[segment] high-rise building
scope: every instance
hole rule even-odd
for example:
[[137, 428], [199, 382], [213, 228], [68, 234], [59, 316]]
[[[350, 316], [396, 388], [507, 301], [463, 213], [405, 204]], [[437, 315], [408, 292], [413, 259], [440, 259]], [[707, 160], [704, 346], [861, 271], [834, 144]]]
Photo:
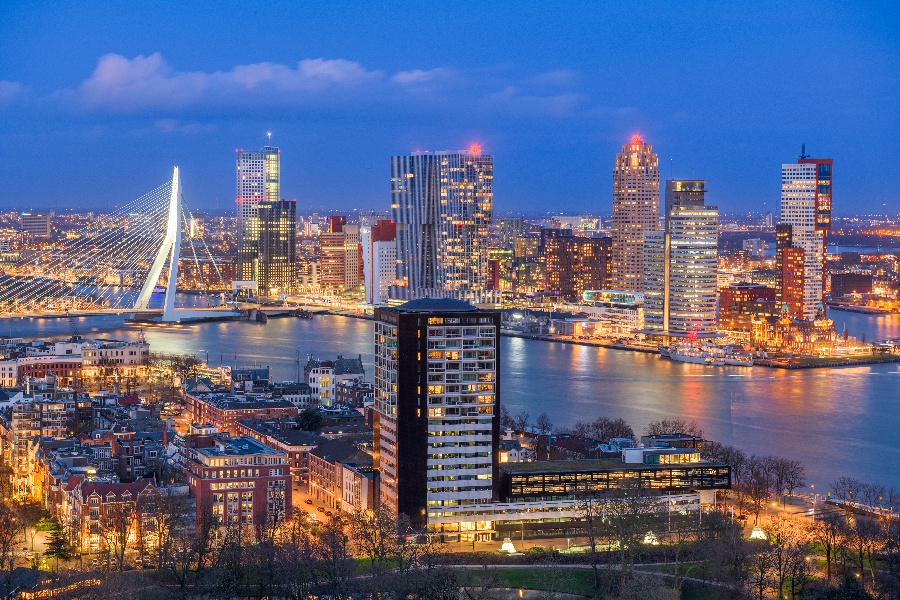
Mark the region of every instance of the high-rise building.
[[805, 318], [805, 283], [806, 275], [805, 271], [806, 253], [804, 248], [794, 246], [793, 239], [793, 226], [788, 224], [778, 224], [776, 228], [776, 300], [780, 307], [786, 305], [789, 317]]
[[425, 297], [451, 297], [479, 302], [497, 302], [500, 293], [487, 290], [487, 268], [489, 241], [489, 227], [492, 222], [493, 186], [493, 158], [475, 145], [468, 150], [433, 152], [414, 152], [408, 156], [393, 156], [391, 163], [391, 217], [397, 226], [397, 285], [391, 288], [391, 298], [406, 299]]
[[612, 254], [612, 239], [607, 237], [599, 238], [590, 238], [571, 235], [551, 237], [547, 243], [545, 254], [547, 280], [547, 290], [566, 299], [580, 301], [584, 291], [605, 289], [609, 288]]
[[363, 283], [363, 260], [360, 230], [359, 225], [346, 225], [346, 216], [333, 216], [328, 218], [328, 231], [320, 234], [320, 281], [323, 288], [332, 291], [344, 291], [354, 289]]
[[442, 517], [494, 500], [492, 483], [498, 477], [499, 409], [500, 395], [499, 382], [500, 312], [480, 310], [461, 300], [424, 298], [411, 301], [395, 308], [376, 308], [375, 313], [375, 466], [380, 472], [381, 503], [398, 514], [405, 514], [415, 522], [443, 532]]
[[238, 279], [245, 281], [256, 281], [254, 262], [258, 262], [257, 243], [253, 238], [250, 221], [258, 217], [257, 205], [261, 202], [276, 202], [280, 200], [280, 149], [267, 145], [260, 152], [239, 150], [236, 153], [236, 191], [238, 247]]
[[297, 272], [296, 251], [296, 201], [281, 200], [273, 202], [266, 201], [254, 203], [256, 213], [248, 214], [244, 222], [244, 234], [242, 243], [239, 247], [239, 265], [243, 268], [240, 281], [256, 281], [258, 293], [265, 295], [289, 294], [295, 292]]
[[52, 234], [51, 220], [53, 216], [53, 212], [27, 212], [20, 215], [22, 227], [22, 231], [36, 238], [40, 238], [49, 239]]
[[781, 225], [790, 226], [790, 247], [802, 249], [804, 253], [802, 311], [796, 316], [806, 319], [813, 319], [820, 312], [824, 312], [825, 269], [827, 233], [831, 228], [832, 204], [832, 159], [814, 159], [805, 155], [805, 144], [797, 163], [782, 164]]
[[[667, 333], [684, 333], [713, 334], [716, 330], [718, 208], [703, 204], [704, 182], [688, 182], [699, 191], [700, 196], [693, 195], [685, 202], [674, 200], [665, 216], [667, 230], [648, 233], [645, 238], [644, 251], [644, 316], [646, 329]], [[670, 182], [677, 188], [679, 182]]]
[[706, 182], [702, 180], [666, 180], [665, 191], [665, 219], [664, 221], [666, 230], [668, 227], [668, 219], [673, 207], [677, 205], [700, 207], [704, 206], [705, 198], [705, 188]]
[[639, 135], [635, 135], [616, 157], [613, 173], [613, 213], [612, 222], [614, 287], [619, 290], [633, 292], [643, 292], [643, 287], [644, 236], [648, 233], [659, 230], [659, 178], [658, 157]]
[[394, 284], [396, 275], [396, 226], [391, 220], [379, 220], [370, 227], [361, 229], [361, 241], [363, 256], [366, 302], [373, 305], [379, 305], [387, 303], [390, 286]]

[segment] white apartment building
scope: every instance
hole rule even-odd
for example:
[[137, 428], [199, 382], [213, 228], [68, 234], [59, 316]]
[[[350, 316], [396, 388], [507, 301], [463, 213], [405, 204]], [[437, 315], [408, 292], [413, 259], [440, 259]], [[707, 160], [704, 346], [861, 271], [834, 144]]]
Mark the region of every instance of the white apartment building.
[[[375, 466], [381, 473], [381, 501], [393, 510], [430, 527], [446, 512], [457, 513], [460, 508], [488, 503], [492, 498], [492, 481], [498, 462], [499, 423], [496, 414], [499, 401], [498, 378], [499, 313], [480, 311], [460, 300], [426, 298], [409, 302], [397, 308], [376, 309], [375, 358]], [[418, 381], [423, 369], [428, 381]]]
[[804, 249], [803, 318], [810, 319], [815, 317], [824, 300], [826, 237], [831, 225], [831, 191], [832, 159], [810, 159], [802, 155], [797, 164], [782, 164], [781, 224], [791, 226], [791, 247]]
[[396, 239], [387, 241], [375, 240], [371, 228], [361, 228], [361, 243], [363, 255], [365, 292], [367, 303], [375, 306], [386, 304], [389, 296], [389, 288], [396, 281], [397, 253]]
[[714, 334], [717, 328], [717, 270], [718, 209], [714, 206], [674, 204], [667, 218], [668, 230], [649, 233], [645, 238], [644, 251], [644, 315], [645, 329], [668, 333], [685, 333]]

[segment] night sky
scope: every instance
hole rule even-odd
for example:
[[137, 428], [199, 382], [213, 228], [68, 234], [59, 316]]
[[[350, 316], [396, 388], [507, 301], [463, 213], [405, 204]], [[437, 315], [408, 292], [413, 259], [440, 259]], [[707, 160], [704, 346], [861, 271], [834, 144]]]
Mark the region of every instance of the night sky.
[[230, 208], [234, 197], [234, 150], [262, 148], [268, 131], [282, 151], [282, 196], [299, 200], [298, 211], [389, 207], [389, 156], [416, 150], [459, 149], [476, 142], [495, 157], [495, 207], [497, 211], [610, 212], [613, 156], [633, 133], [641, 133], [659, 154], [662, 177], [709, 179], [709, 200], [727, 211], [778, 210], [781, 162], [794, 162], [804, 141], [809, 155], [834, 158], [835, 212], [900, 211], [900, 10], [898, 2], [705, 2], [686, 7], [680, 2], [274, 2], [158, 2], [4, 1], [0, 11], [0, 208], [113, 208], [163, 183], [178, 163], [188, 204], [199, 209]]

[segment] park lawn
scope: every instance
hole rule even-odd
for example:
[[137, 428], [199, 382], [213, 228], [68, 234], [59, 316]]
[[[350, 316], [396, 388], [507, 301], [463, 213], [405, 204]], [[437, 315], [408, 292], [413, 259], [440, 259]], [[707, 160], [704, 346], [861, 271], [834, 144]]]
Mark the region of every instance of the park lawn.
[[[572, 569], [532, 568], [524, 567], [498, 567], [493, 571], [506, 587], [548, 591], [586, 596], [590, 598], [597, 597], [597, 591], [594, 586], [593, 573], [591, 569]], [[683, 582], [681, 600], [718, 600], [722, 598], [724, 590], [693, 582]], [[473, 570], [472, 574], [474, 582], [480, 581], [481, 573]], [[659, 572], [665, 572], [666, 566], [652, 567]], [[606, 576], [601, 567], [600, 577]], [[660, 578], [660, 583], [666, 583], [666, 579]]]
[[[596, 592], [593, 583], [593, 572], [589, 569], [564, 569], [517, 567], [500, 567], [491, 570], [498, 578], [503, 587], [517, 588], [548, 591], [594, 597]], [[480, 581], [481, 571], [471, 571], [474, 581]]]

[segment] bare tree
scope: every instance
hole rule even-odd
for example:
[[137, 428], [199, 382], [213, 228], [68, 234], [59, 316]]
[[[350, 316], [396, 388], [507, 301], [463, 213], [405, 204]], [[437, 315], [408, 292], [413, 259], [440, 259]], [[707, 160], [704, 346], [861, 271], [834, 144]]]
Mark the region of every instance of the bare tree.
[[681, 433], [700, 438], [703, 438], [703, 431], [694, 421], [688, 422], [683, 418], [673, 417], [651, 422], [645, 427], [644, 434], [648, 436], [653, 435], [675, 434]]
[[810, 530], [811, 538], [821, 546], [825, 555], [827, 581], [830, 585], [832, 578], [833, 564], [842, 536], [843, 518], [837, 513], [833, 511], [824, 509], [820, 513]]
[[134, 503], [129, 502], [115, 501], [100, 506], [99, 527], [100, 536], [105, 543], [105, 547], [117, 570], [121, 571], [124, 566], [124, 559], [127, 546], [131, 538], [136, 533]]
[[524, 433], [530, 426], [530, 412], [523, 410], [513, 417], [514, 423], [515, 421], [516, 430], [520, 431]]
[[357, 554], [369, 559], [373, 574], [377, 576], [385, 572], [389, 566], [389, 560], [394, 553], [398, 532], [398, 524], [397, 519], [389, 508], [384, 505], [374, 510], [359, 510], [350, 515], [349, 526], [349, 535], [351, 543]]

